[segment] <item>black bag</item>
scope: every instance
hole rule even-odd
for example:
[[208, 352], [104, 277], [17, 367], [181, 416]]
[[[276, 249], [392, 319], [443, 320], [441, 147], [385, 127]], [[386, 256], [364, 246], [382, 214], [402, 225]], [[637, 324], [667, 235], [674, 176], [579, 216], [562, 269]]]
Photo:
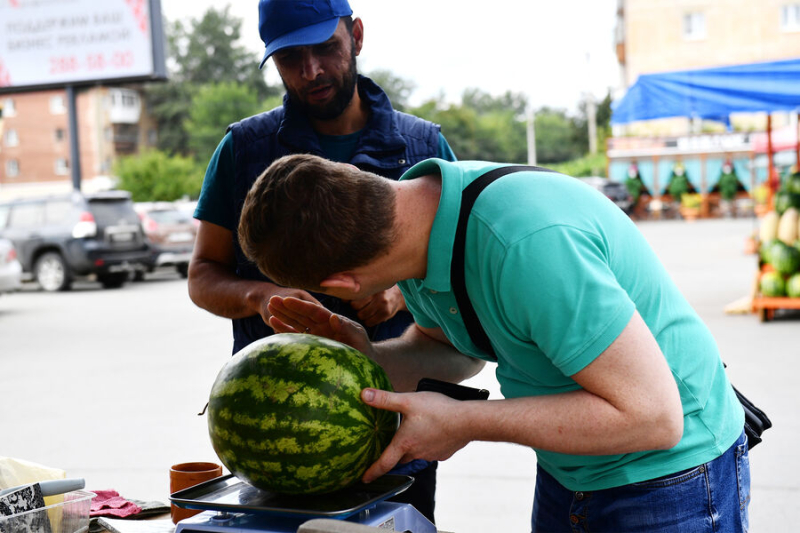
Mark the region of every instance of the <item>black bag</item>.
[[[453, 254], [451, 264], [451, 284], [463, 321], [473, 343], [496, 360], [496, 356], [490, 341], [475, 312], [467, 293], [464, 266], [464, 262], [467, 222], [472, 208], [480, 192], [493, 181], [507, 174], [520, 171], [534, 171], [555, 172], [545, 168], [529, 166], [506, 166], [489, 171], [477, 178], [462, 191], [462, 198], [453, 248]], [[773, 425], [765, 412], [758, 408], [733, 386], [735, 393], [745, 411], [745, 423], [744, 430], [747, 436], [750, 450], [762, 441], [761, 434]]]
[[734, 391], [744, 410], [745, 416], [745, 423], [744, 430], [747, 436], [748, 442], [748, 448], [751, 449], [762, 441], [762, 433], [767, 429], [771, 428], [772, 424], [765, 412], [758, 408], [737, 389], [733, 387]]

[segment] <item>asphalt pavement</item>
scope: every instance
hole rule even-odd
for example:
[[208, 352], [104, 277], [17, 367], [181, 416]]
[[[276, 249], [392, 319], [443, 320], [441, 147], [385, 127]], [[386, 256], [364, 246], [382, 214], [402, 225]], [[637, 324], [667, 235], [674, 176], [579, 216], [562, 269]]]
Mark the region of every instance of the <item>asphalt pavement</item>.
[[[114, 489], [129, 499], [169, 501], [168, 470], [171, 464], [190, 461], [217, 461], [208, 439], [205, 416], [200, 416], [216, 373], [230, 355], [230, 323], [195, 307], [187, 297], [186, 282], [173, 273], [158, 273], [142, 283], [131, 283], [118, 290], [102, 290], [98, 284], [81, 283], [68, 293], [46, 294], [29, 285], [21, 292], [0, 297], [0, 454], [66, 470], [68, 477], [85, 477], [88, 490]], [[743, 254], [745, 238], [757, 228], [752, 218], [688, 222], [677, 220], [638, 223], [641, 229], [682, 291], [715, 335], [733, 383], [768, 413], [775, 425], [751, 455], [752, 477], [751, 532], [794, 531], [800, 484], [800, 460], [792, 444], [800, 437], [799, 398], [795, 383], [800, 364], [800, 314], [779, 313], [773, 321], [762, 324], [754, 314], [725, 314], [725, 306], [748, 295], [756, 269], [755, 256]], [[475, 442], [440, 464], [437, 515], [439, 528], [457, 533], [528, 531], [535, 476], [535, 456], [531, 450], [517, 445]], [[491, 367], [468, 383], [490, 390], [492, 399], [501, 397]]]

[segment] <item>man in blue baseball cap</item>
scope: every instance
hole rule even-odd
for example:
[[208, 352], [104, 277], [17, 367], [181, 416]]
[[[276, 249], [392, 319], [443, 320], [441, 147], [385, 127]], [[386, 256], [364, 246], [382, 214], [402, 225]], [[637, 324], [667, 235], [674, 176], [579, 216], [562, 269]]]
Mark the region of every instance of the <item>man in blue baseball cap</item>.
[[[231, 125], [209, 161], [195, 216], [200, 224], [188, 281], [190, 298], [199, 306], [215, 314], [232, 319], [234, 353], [257, 340], [274, 333], [267, 323], [271, 315], [267, 306], [271, 296], [291, 296], [311, 302], [319, 302], [333, 312], [344, 315], [361, 323], [373, 341], [398, 337], [413, 321], [397, 286], [369, 297], [348, 301], [277, 284], [260, 273], [241, 251], [236, 231], [244, 198], [256, 178], [277, 158], [291, 153], [312, 153], [334, 161], [347, 163], [394, 180], [415, 164], [432, 156], [455, 162], [455, 156], [441, 133], [439, 126], [393, 109], [387, 95], [371, 79], [357, 74], [356, 59], [363, 46], [364, 26], [360, 18], [354, 18], [347, 0], [259, 0], [259, 33], [266, 46], [259, 68], [271, 57], [287, 90], [281, 107], [245, 119]], [[433, 522], [436, 463], [413, 461], [395, 472], [414, 476], [416, 482], [396, 500], [409, 502]]]

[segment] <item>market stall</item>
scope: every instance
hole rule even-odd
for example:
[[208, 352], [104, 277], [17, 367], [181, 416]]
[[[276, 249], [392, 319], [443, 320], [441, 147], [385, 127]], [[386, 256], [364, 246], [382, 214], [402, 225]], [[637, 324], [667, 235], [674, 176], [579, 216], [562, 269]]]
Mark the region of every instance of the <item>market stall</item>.
[[[649, 186], [657, 195], [668, 193], [669, 180], [677, 164], [682, 166], [696, 191], [707, 197], [717, 185], [723, 165], [730, 164], [749, 193], [759, 183], [766, 181], [772, 193], [779, 187], [779, 176], [775, 166], [776, 147], [773, 142], [772, 112], [797, 113], [800, 106], [800, 58], [796, 59], [642, 75], [621, 100], [613, 105], [612, 124], [623, 124], [639, 121], [673, 117], [686, 117], [719, 121], [730, 125], [730, 115], [736, 113], [767, 113], [767, 129], [765, 134], [739, 132], [718, 136], [698, 136], [688, 141], [691, 145], [668, 150], [650, 151], [654, 156], [641, 158], [637, 163], [641, 171], [650, 181]], [[784, 167], [796, 165], [800, 158], [795, 125], [787, 137], [795, 142], [790, 162], [783, 158]], [[611, 161], [609, 174], [619, 174], [630, 165], [632, 157], [620, 158]], [[759, 171], [759, 150], [765, 151], [766, 161], [763, 171]], [[624, 144], [631, 139], [621, 138], [616, 144]]]
[[[762, 178], [768, 185], [768, 207], [761, 218], [757, 245], [758, 263], [752, 291], [752, 310], [764, 321], [770, 320], [778, 309], [800, 309], [800, 195], [800, 132], [800, 119], [790, 128], [784, 128], [777, 139], [773, 139], [772, 114], [778, 112], [797, 114], [800, 109], [800, 58], [787, 60], [645, 75], [641, 76], [621, 100], [612, 106], [612, 124], [623, 124], [637, 121], [673, 117], [687, 117], [714, 120], [730, 124], [731, 113], [767, 113], [767, 132], [746, 139], [751, 149], [751, 165], [759, 150], [766, 153], [766, 175]], [[794, 147], [790, 163], [794, 170], [781, 179], [775, 164], [776, 148], [785, 152]], [[705, 179], [709, 170], [697, 168], [693, 172], [696, 178], [687, 180], [707, 196], [709, 188]], [[734, 156], [730, 164], [735, 174], [737, 160]], [[751, 170], [751, 187], [757, 179]], [[740, 166], [744, 157], [740, 154], [738, 159]], [[668, 169], [664, 167], [661, 172], [665, 175]], [[704, 180], [697, 181], [699, 174]]]

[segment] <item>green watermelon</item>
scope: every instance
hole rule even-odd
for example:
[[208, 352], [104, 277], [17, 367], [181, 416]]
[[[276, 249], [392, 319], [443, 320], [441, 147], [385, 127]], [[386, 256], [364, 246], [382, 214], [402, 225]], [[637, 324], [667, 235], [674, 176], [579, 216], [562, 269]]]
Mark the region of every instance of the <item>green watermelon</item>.
[[794, 298], [800, 298], [800, 273], [796, 273], [789, 278], [786, 283], [786, 292], [787, 296]]
[[786, 178], [783, 188], [788, 192], [798, 194], [800, 194], [800, 173], [794, 173]]
[[284, 494], [321, 494], [344, 488], [358, 481], [369, 466], [377, 459], [393, 437], [400, 421], [397, 413], [376, 409], [361, 402], [360, 393], [366, 387], [392, 390], [387, 376], [380, 366], [357, 350], [338, 342], [308, 334], [278, 334], [254, 342], [235, 354], [222, 368], [212, 387], [208, 408], [208, 426], [212, 445], [220, 460], [234, 475], [261, 489]]
[[761, 277], [759, 285], [762, 295], [769, 297], [780, 297], [785, 296], [786, 292], [785, 283], [783, 276], [777, 272], [772, 271], [764, 273]]
[[784, 245], [773, 245], [770, 249], [770, 262], [777, 272], [785, 276], [790, 275], [800, 270], [800, 252], [794, 246]]
[[800, 210], [800, 193], [788, 192], [790, 191], [782, 189], [775, 194], [774, 201], [774, 206], [778, 214], [782, 214], [790, 207], [794, 207]]
[[783, 242], [776, 238], [762, 244], [760, 248], [760, 254], [761, 260], [765, 263], [772, 264], [772, 258], [773, 250], [786, 246]]

